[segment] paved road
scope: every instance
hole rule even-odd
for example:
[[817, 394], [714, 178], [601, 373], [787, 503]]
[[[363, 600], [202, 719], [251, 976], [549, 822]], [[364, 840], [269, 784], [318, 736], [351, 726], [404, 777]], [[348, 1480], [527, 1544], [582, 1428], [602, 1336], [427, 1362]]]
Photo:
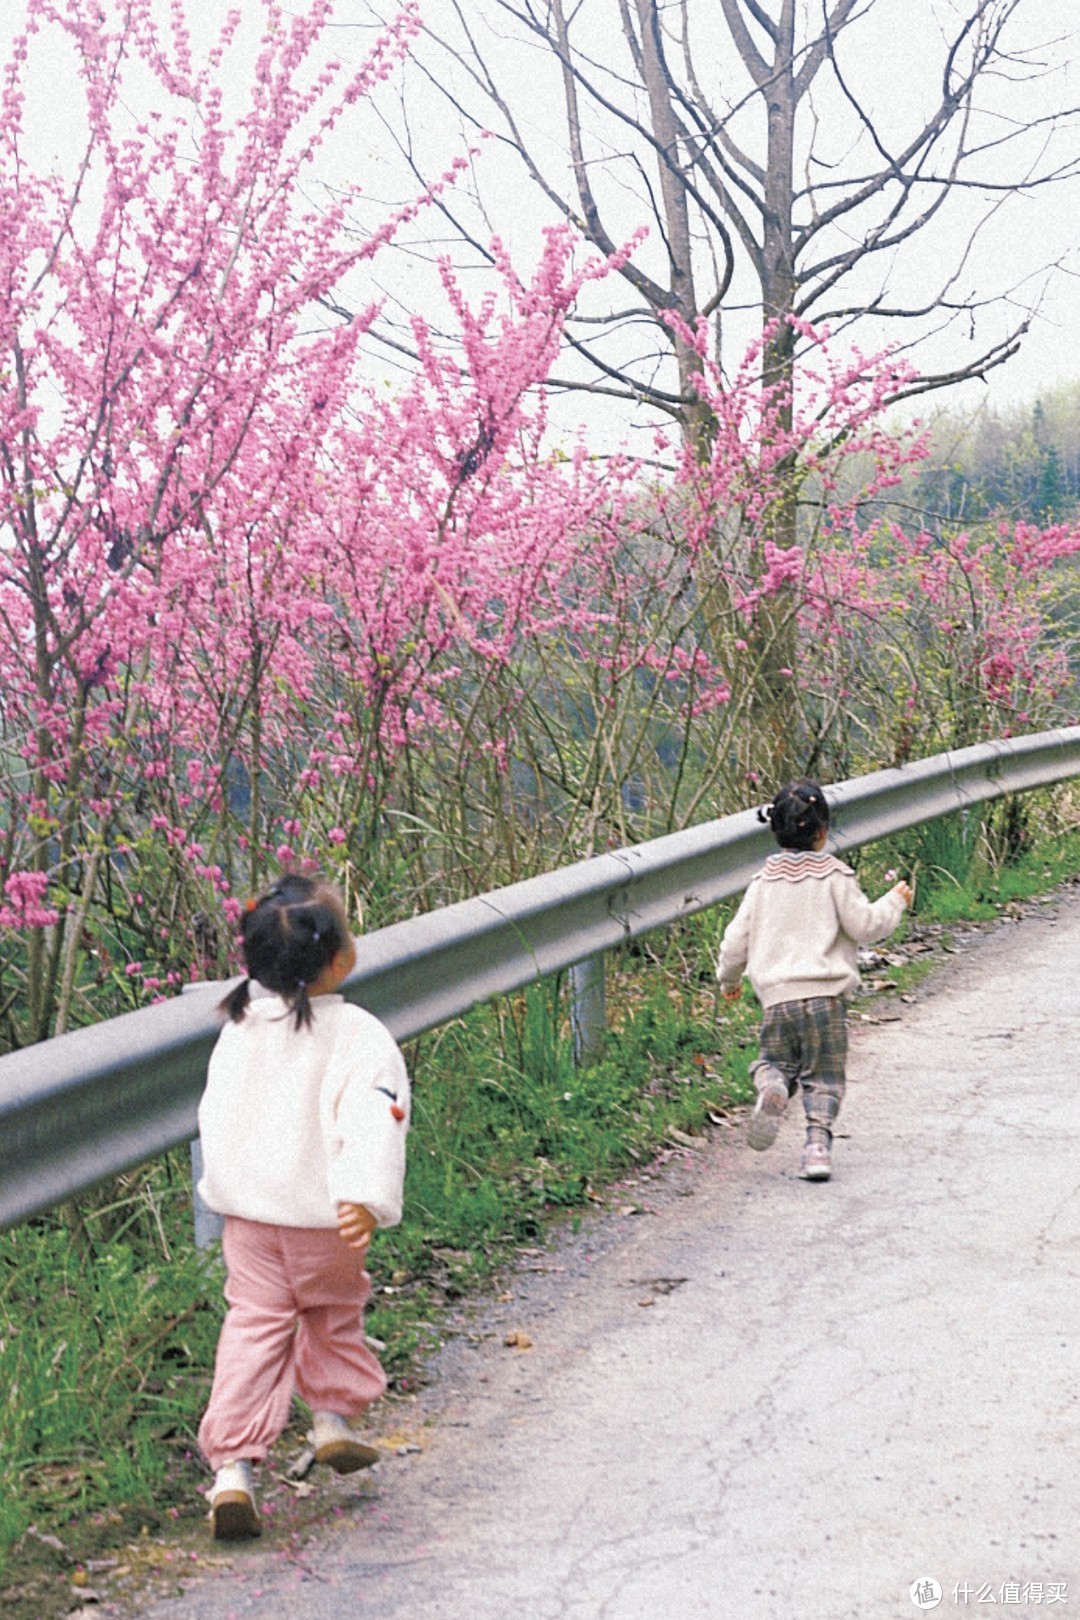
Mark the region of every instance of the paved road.
[[[388, 1461], [351, 1491], [350, 1523], [303, 1561], [254, 1546], [171, 1602], [144, 1608], [148, 1620], [333, 1620], [370, 1614], [384, 1620], [895, 1620], [923, 1612], [935, 1580], [943, 1592], [937, 1615], [1080, 1612], [1080, 896], [991, 934], [945, 970], [898, 1022], [857, 1029], [848, 1098], [831, 1184], [807, 1185], [794, 1176], [801, 1132], [791, 1117], [768, 1155], [752, 1155], [733, 1131], [637, 1199], [656, 1198], [656, 1213], [607, 1217], [535, 1264], [485, 1322], [491, 1338], [452, 1351], [443, 1373], [444, 1412], [422, 1453]], [[509, 1326], [528, 1333], [532, 1349], [504, 1348]]]

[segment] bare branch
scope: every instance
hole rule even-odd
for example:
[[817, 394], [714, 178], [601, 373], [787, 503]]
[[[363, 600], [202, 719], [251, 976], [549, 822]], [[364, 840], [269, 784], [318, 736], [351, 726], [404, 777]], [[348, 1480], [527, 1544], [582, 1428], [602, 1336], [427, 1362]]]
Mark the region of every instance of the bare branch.
[[[739, 0], [719, 0], [733, 42], [744, 65], [760, 90], [772, 76], [769, 66], [755, 45], [739, 6]], [[753, 0], [749, 0], [748, 9], [776, 46], [778, 42], [777, 27]]]
[[795, 78], [794, 90], [796, 101], [801, 102], [805, 97], [824, 60], [834, 55], [833, 42], [849, 21], [852, 13], [859, 0], [838, 0], [832, 12], [827, 14], [822, 34], [810, 48]]
[[[930, 71], [930, 109], [911, 117], [901, 102], [875, 113], [865, 68], [870, 32], [886, 19], [878, 0], [471, 0], [442, 0], [458, 19], [458, 34], [439, 45], [468, 76], [465, 95], [447, 90], [459, 117], [484, 122], [463, 104], [475, 91], [498, 115], [499, 139], [516, 153], [555, 216], [573, 221], [601, 252], [613, 250], [620, 187], [637, 198], [668, 261], [663, 271], [632, 265], [622, 272], [659, 326], [655, 355], [680, 354], [662, 317], [670, 309], [725, 325], [755, 303], [764, 316], [819, 313], [828, 303], [849, 323], [867, 315], [916, 327], [988, 310], [998, 291], [961, 298], [956, 290], [1003, 205], [1080, 175], [1080, 143], [1068, 135], [1080, 114], [1063, 100], [1031, 106], [1024, 89], [1050, 72], [1032, 40], [1018, 31], [1029, 0], [971, 0], [939, 11], [957, 21], [934, 39], [938, 65]], [[561, 83], [561, 128], [567, 151], [568, 187], [543, 172], [517, 91], [499, 74], [501, 36], [481, 45], [477, 22], [485, 11], [546, 53]], [[690, 409], [686, 386], [665, 388], [641, 353], [628, 353], [624, 312], [589, 318], [594, 336], [579, 352], [603, 385], [666, 410]], [[894, 275], [942, 223], [976, 198], [983, 204], [947, 264], [938, 264], [937, 290], [904, 301], [888, 291]], [[989, 346], [979, 360], [934, 372], [937, 387], [1000, 366], [1016, 338]], [[795, 338], [784, 328], [768, 361], [781, 368], [792, 362]], [[915, 70], [904, 39], [890, 41], [898, 75]]]

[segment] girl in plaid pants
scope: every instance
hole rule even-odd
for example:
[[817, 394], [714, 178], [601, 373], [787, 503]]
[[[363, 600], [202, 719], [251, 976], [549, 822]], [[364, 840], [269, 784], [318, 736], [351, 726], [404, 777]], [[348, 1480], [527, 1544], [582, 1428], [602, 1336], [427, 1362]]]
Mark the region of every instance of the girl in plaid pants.
[[820, 785], [804, 779], [785, 786], [758, 816], [771, 827], [779, 847], [751, 883], [723, 939], [716, 973], [726, 1000], [739, 998], [745, 972], [763, 1007], [759, 1060], [751, 1068], [758, 1097], [748, 1127], [748, 1145], [760, 1151], [773, 1144], [789, 1099], [801, 1090], [806, 1120], [806, 1139], [798, 1174], [805, 1180], [822, 1181], [830, 1179], [832, 1130], [844, 1095], [847, 1042], [845, 997], [857, 986], [856, 946], [884, 938], [895, 929], [914, 895], [903, 880], [874, 903], [863, 893], [852, 870], [827, 851], [829, 809]]

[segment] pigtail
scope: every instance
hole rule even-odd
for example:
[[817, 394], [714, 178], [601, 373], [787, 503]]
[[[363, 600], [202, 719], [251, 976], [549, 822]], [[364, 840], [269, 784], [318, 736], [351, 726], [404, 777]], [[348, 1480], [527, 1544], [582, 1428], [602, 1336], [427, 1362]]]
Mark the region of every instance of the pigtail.
[[757, 819], [759, 823], [772, 827], [773, 823], [774, 805], [771, 801], [770, 803], [761, 807], [757, 811]]
[[313, 1016], [310, 998], [305, 980], [300, 980], [294, 996], [291, 1000], [291, 1010], [295, 1018], [294, 1027], [297, 1032], [306, 1027], [311, 1027]]
[[233, 1022], [240, 1022], [244, 1017], [251, 998], [250, 993], [251, 980], [246, 976], [218, 1005], [218, 1012]]

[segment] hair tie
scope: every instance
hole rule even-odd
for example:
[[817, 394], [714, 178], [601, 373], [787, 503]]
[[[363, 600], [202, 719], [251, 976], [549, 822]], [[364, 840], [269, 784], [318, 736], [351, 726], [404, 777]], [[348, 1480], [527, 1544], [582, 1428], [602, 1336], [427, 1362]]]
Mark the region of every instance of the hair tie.
[[306, 980], [302, 979], [298, 979], [298, 988], [302, 990], [307, 988], [306, 984]]
[[313, 942], [319, 942], [320, 938], [320, 933], [318, 929], [313, 931], [312, 939], [313, 937]]
[[253, 898], [249, 898], [244, 905], [245, 912], [250, 913], [256, 909], [259, 903], [257, 899]]

